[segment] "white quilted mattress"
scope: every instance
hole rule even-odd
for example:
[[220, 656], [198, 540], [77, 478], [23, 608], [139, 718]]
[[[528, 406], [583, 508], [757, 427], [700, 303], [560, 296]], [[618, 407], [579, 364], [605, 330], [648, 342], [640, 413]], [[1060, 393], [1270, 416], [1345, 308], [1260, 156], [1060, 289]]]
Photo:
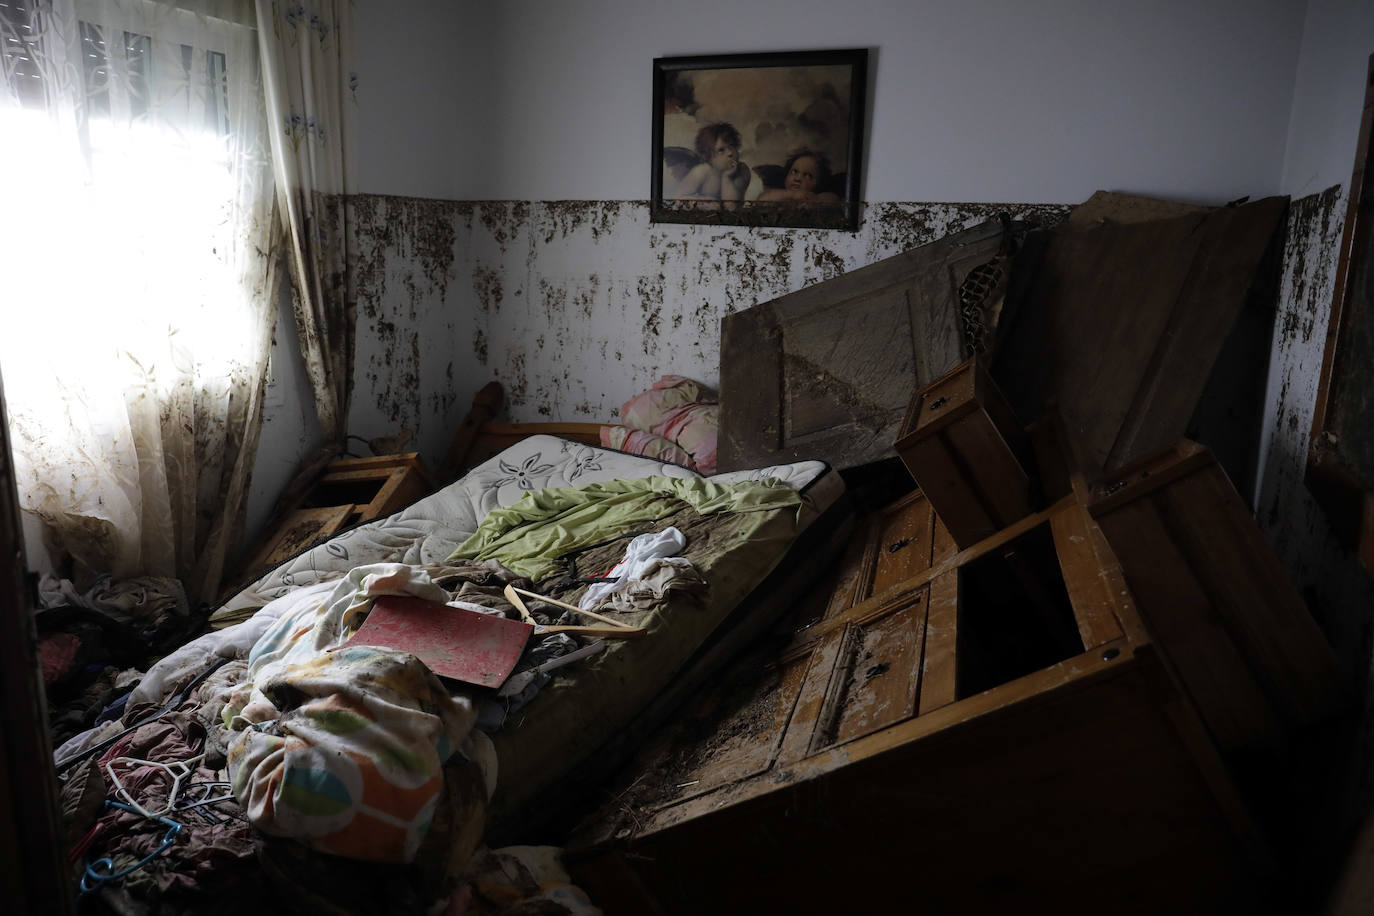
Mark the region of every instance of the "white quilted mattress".
[[[475, 468], [460, 479], [391, 516], [352, 528], [282, 563], [225, 603], [211, 618], [212, 623], [233, 623], [293, 589], [340, 577], [356, 566], [381, 562], [396, 562], [417, 565], [441, 564], [474, 530], [490, 510], [516, 503], [528, 491], [550, 487], [569, 487], [622, 478], [702, 476], [681, 466], [538, 434], [519, 442]], [[804, 507], [800, 526], [806, 527], [844, 492], [843, 480], [825, 462], [814, 460], [715, 475], [711, 479], [722, 483], [774, 477], [801, 491]]]

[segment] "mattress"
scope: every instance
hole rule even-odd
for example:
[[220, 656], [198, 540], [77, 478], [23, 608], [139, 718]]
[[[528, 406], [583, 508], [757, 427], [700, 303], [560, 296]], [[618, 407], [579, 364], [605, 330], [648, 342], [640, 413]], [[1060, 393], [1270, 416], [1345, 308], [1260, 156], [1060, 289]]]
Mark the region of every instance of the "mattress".
[[[209, 619], [216, 629], [246, 620], [266, 604], [298, 588], [338, 578], [357, 566], [387, 562], [426, 565], [440, 564], [473, 533], [490, 510], [515, 504], [529, 491], [550, 487], [572, 487], [616, 479], [660, 476], [685, 478], [702, 476], [692, 470], [673, 464], [538, 434], [522, 441], [474, 468], [462, 478], [389, 517], [354, 527], [285, 561], [227, 600]], [[719, 474], [708, 479], [722, 483], [775, 478], [798, 490], [804, 503], [797, 530], [803, 530], [844, 492], [843, 481], [822, 461], [801, 462]]]

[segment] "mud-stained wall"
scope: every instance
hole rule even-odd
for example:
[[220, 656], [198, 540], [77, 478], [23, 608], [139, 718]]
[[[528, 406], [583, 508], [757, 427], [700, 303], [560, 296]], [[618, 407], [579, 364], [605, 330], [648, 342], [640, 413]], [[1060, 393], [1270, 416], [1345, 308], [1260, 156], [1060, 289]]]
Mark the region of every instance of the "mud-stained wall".
[[721, 317], [882, 259], [1003, 213], [1057, 220], [1065, 208], [960, 204], [884, 204], [869, 206], [858, 232], [701, 227], [650, 223], [646, 201], [478, 203], [470, 257], [476, 319], [472, 352], [487, 376], [506, 384], [511, 418], [520, 420], [559, 419], [606, 420], [617, 417], [619, 405], [666, 373], [685, 375], [714, 386], [718, 379]]
[[1256, 501], [1256, 516], [1350, 670], [1363, 676], [1374, 648], [1374, 622], [1366, 613], [1374, 604], [1374, 587], [1360, 571], [1352, 550], [1336, 541], [1323, 511], [1313, 500], [1304, 483], [1308, 440], [1314, 413], [1346, 205], [1340, 185], [1294, 201], [1290, 208], [1282, 281], [1270, 368], [1262, 452], [1263, 466]]
[[685, 375], [713, 385], [717, 380], [720, 317], [928, 242], [1002, 213], [1054, 223], [1068, 208], [1055, 205], [929, 204], [884, 203], [868, 206], [858, 232], [703, 227], [650, 223], [645, 201], [448, 202], [365, 195], [357, 203], [360, 257], [358, 350], [351, 432], [368, 438], [410, 428], [427, 460], [437, 460], [479, 386], [495, 378], [506, 388], [508, 420], [614, 420], [622, 403], [668, 372]]
[[[1304, 485], [1307, 446], [1316, 400], [1346, 205], [1342, 186], [1293, 201], [1290, 208], [1283, 274], [1271, 359], [1261, 459], [1263, 463], [1255, 504], [1257, 518], [1338, 655], [1358, 700], [1366, 711], [1374, 707], [1374, 622], [1368, 613], [1374, 606], [1374, 584], [1361, 570], [1352, 550], [1335, 537], [1324, 513]], [[1353, 748], [1341, 773], [1343, 810], [1349, 821], [1339, 827], [1352, 830], [1363, 813], [1374, 809], [1374, 716], [1366, 712]]]
[[[471, 396], [461, 363], [470, 358], [466, 341], [470, 328], [470, 294], [466, 268], [459, 257], [470, 236], [471, 205], [448, 201], [361, 194], [354, 199], [352, 211], [358, 255], [354, 281], [358, 304], [354, 392], [350, 413], [349, 433], [365, 438], [412, 435], [408, 450], [419, 450], [431, 467], [435, 467]], [[354, 443], [360, 454], [369, 454], [365, 445]]]

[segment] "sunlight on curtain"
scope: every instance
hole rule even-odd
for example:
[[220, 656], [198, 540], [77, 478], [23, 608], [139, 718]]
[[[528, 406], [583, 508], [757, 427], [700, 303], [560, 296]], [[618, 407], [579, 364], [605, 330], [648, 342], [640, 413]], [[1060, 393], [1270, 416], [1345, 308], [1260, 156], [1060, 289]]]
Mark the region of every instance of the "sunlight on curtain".
[[236, 14], [230, 2], [166, 4], [136, 0], [0, 1], [0, 175], [5, 175], [0, 224], [0, 285], [5, 317], [0, 359], [11, 420], [21, 505], [45, 521], [50, 537], [81, 573], [176, 575], [187, 582], [193, 597], [213, 597], [238, 522], [256, 442], [271, 334], [273, 190], [250, 5]]
[[349, 203], [353, 182], [357, 98], [353, 0], [316, 0], [308, 9], [301, 3], [258, 1], [257, 18], [269, 122], [281, 128], [271, 133], [279, 211], [284, 215], [293, 307], [301, 350], [326, 442], [323, 451], [307, 464], [307, 474], [324, 459], [335, 457], [344, 445], [353, 378], [357, 303], [355, 286], [357, 254]]

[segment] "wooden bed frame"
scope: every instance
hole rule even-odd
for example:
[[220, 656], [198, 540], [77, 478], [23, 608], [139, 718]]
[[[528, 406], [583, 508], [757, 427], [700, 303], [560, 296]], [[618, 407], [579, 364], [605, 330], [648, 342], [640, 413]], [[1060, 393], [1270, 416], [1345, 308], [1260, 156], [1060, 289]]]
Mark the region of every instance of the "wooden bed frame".
[[447, 454], [443, 471], [445, 480], [454, 480], [468, 470], [510, 446], [530, 436], [539, 434], [555, 436], [591, 445], [600, 445], [601, 423], [557, 422], [498, 423], [492, 421], [504, 404], [504, 392], [499, 382], [493, 380], [477, 392], [467, 415], [455, 434]]

